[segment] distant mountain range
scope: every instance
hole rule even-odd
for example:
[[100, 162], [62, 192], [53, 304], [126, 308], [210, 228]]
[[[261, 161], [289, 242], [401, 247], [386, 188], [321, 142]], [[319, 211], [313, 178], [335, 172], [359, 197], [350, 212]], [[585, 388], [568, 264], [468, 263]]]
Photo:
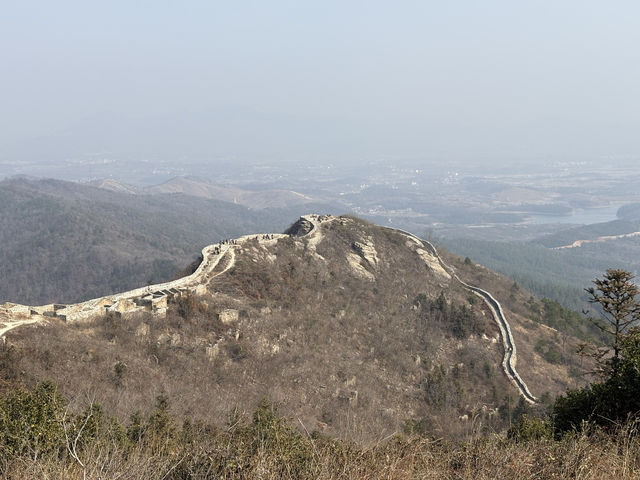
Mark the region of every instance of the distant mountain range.
[[297, 192], [285, 190], [262, 190], [258, 191], [246, 190], [236, 187], [216, 185], [204, 180], [192, 177], [176, 177], [161, 184], [148, 187], [135, 187], [110, 179], [98, 180], [90, 183], [100, 188], [118, 192], [123, 192], [133, 194], [178, 194], [221, 201], [241, 205], [253, 209], [260, 210], [270, 208], [286, 208], [314, 203], [314, 199], [306, 195]]

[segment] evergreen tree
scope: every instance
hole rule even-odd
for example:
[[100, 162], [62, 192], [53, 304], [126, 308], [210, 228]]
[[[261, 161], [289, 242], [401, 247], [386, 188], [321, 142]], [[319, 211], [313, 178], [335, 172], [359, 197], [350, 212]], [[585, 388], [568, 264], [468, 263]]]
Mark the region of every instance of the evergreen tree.
[[608, 269], [601, 279], [595, 279], [593, 283], [596, 286], [585, 289], [589, 296], [589, 302], [598, 305], [601, 311], [601, 319], [591, 319], [610, 339], [610, 344], [604, 348], [599, 348], [594, 356], [597, 360], [601, 375], [605, 377], [616, 375], [620, 367], [620, 353], [622, 339], [632, 325], [637, 324], [640, 317], [640, 305], [636, 299], [636, 297], [640, 291], [637, 285], [633, 282], [634, 276], [628, 271], [617, 269]]
[[608, 269], [602, 279], [594, 280], [595, 287], [586, 289], [590, 296], [591, 303], [598, 304], [601, 310], [601, 318], [597, 325], [610, 337], [610, 342], [607, 346], [596, 349], [592, 354], [596, 360], [601, 380], [583, 388], [569, 391], [556, 399], [553, 409], [554, 427], [558, 434], [573, 429], [580, 428], [585, 421], [608, 427], [614, 426], [640, 413], [640, 330], [637, 325], [640, 318], [640, 304], [636, 299], [640, 289], [633, 283], [634, 276], [628, 271]]

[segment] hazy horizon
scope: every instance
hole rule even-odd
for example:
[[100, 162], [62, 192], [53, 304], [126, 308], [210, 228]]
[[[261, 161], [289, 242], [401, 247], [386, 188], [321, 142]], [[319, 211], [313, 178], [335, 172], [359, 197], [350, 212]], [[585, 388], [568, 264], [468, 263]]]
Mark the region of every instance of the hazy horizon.
[[91, 155], [203, 161], [226, 158], [308, 162], [337, 161], [351, 162], [388, 157], [485, 162], [550, 158], [640, 158], [640, 96], [636, 87], [640, 82], [638, 4], [626, 1], [610, 3], [571, 0], [564, 2], [457, 2], [451, 5], [440, 2], [325, 2], [314, 4], [287, 1], [230, 3], [197, 1], [177, 6], [155, 2], [110, 2], [100, 5], [83, 2], [23, 2], [6, 5], [0, 23], [3, 105], [0, 127], [0, 161], [9, 162], [27, 160], [51, 161]]

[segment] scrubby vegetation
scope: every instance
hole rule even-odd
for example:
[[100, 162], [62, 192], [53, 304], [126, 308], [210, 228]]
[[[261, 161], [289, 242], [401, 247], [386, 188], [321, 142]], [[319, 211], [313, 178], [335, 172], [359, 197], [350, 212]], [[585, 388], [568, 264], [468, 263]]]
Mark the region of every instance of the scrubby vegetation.
[[[517, 407], [517, 393], [500, 370], [503, 352], [498, 328], [485, 304], [455, 283], [446, 284], [406, 245], [407, 237], [348, 217], [328, 224], [314, 256], [305, 251], [306, 241], [286, 236], [265, 245], [252, 238], [243, 245], [232, 268], [207, 286], [215, 295], [175, 297], [165, 318], [142, 314], [125, 319], [111, 315], [76, 324], [51, 323], [12, 331], [9, 344], [0, 347], [0, 362], [9, 366], [2, 374], [30, 386], [45, 378], [53, 379], [68, 399], [91, 395], [123, 423], [131, 411], [148, 409], [149, 397], [184, 395], [173, 411], [180, 421], [188, 418], [219, 423], [227, 410], [235, 406], [250, 411], [263, 395], [280, 402], [284, 415], [300, 418], [310, 429], [362, 443], [403, 431], [407, 425], [426, 435], [463, 438], [472, 430], [489, 433], [507, 428]], [[379, 259], [376, 265], [368, 265], [374, 279], [364, 280], [344, 258], [356, 242], [371, 242]], [[558, 392], [568, 379], [562, 370], [536, 384], [540, 391]], [[550, 332], [536, 332], [536, 336], [557, 344]], [[524, 367], [529, 366], [526, 349], [518, 346]], [[533, 359], [538, 367], [546, 365], [544, 356]], [[526, 297], [516, 292], [514, 303]]]
[[330, 438], [316, 432], [309, 432], [303, 424], [282, 417], [273, 403], [264, 398], [251, 415], [237, 410], [230, 410], [223, 427], [187, 420], [180, 422], [172, 413], [172, 402], [165, 397], [157, 397], [153, 411], [146, 415], [134, 412], [125, 424], [111, 417], [98, 404], [88, 401], [75, 413], [51, 383], [43, 383], [30, 390], [21, 389], [0, 397], [0, 478], [16, 480], [38, 478], [63, 479], [215, 479], [301, 479], [388, 478], [392, 479], [421, 478], [461, 479], [528, 478], [633, 479], [640, 473], [640, 439], [635, 423], [631, 422], [607, 433], [595, 430], [570, 433], [553, 440], [549, 423], [526, 415], [504, 436], [481, 437], [473, 434], [463, 441], [452, 441], [413, 434], [391, 437], [366, 445]]
[[595, 424], [606, 429], [612, 429], [636, 417], [640, 412], [640, 329], [638, 325], [640, 321], [640, 303], [637, 299], [640, 289], [633, 281], [634, 277], [630, 272], [609, 269], [601, 279], [596, 279], [593, 287], [587, 289], [592, 302], [600, 307], [601, 317], [595, 320], [609, 341], [603, 346], [586, 348], [582, 350], [595, 359], [595, 374], [599, 377], [599, 381], [578, 389], [568, 391], [566, 395], [560, 396], [554, 405], [553, 416], [557, 430], [561, 432], [583, 428], [587, 425]]

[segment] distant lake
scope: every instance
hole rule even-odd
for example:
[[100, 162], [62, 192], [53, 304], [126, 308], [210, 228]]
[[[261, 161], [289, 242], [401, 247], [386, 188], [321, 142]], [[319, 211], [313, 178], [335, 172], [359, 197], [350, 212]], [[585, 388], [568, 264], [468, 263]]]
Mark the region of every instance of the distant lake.
[[612, 206], [597, 208], [576, 210], [574, 213], [567, 215], [530, 215], [529, 218], [532, 223], [539, 224], [561, 223], [572, 224], [581, 224], [585, 225], [612, 221], [617, 219], [616, 213], [622, 204], [617, 204]]

